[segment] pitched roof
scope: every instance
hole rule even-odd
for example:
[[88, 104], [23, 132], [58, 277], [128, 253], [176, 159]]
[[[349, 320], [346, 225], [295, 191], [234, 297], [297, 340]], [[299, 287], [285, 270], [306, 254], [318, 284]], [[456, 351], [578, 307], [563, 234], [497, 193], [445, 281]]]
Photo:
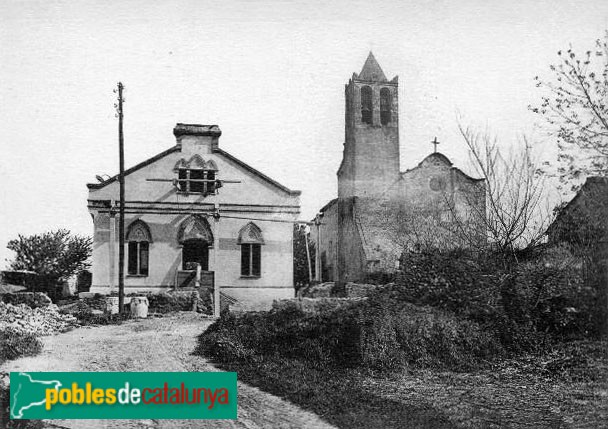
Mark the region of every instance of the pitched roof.
[[366, 61], [358, 77], [361, 80], [368, 81], [383, 82], [387, 82], [387, 78], [376, 60], [371, 50]]
[[[270, 178], [256, 169], [243, 162], [226, 152], [218, 148], [213, 150], [214, 153], [218, 153], [247, 171], [278, 188], [288, 194], [294, 196], [301, 195], [301, 191], [297, 190], [292, 190]], [[153, 163], [174, 152], [177, 152], [181, 150], [180, 146], [175, 146], [160, 153], [155, 156], [144, 161], [126, 170], [125, 171], [125, 177], [134, 172]], [[116, 175], [100, 183], [87, 183], [87, 189], [100, 189], [118, 180], [118, 175]]]
[[266, 181], [290, 195], [296, 196], [301, 194], [301, 190], [292, 190], [270, 178], [256, 169], [250, 166], [244, 162], [224, 151], [218, 148], [213, 151], [214, 153], [218, 153], [222, 155], [236, 164], [255, 175]]
[[[136, 165], [124, 171], [125, 177], [130, 174], [161, 159], [166, 156], [174, 152], [180, 151], [180, 146], [176, 145]], [[100, 189], [118, 180], [119, 174], [118, 174], [100, 183], [88, 183], [87, 186], [88, 189]]]

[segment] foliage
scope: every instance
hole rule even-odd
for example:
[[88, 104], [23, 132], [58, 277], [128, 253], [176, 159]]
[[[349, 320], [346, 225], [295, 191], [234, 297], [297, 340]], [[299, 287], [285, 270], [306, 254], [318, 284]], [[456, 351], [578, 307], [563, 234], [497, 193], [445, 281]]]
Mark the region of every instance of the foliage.
[[237, 316], [226, 314], [200, 336], [200, 352], [224, 362], [245, 360], [274, 356], [305, 361], [314, 366], [340, 368], [356, 367], [395, 370], [411, 365], [418, 367], [447, 368], [460, 370], [474, 368], [505, 354], [499, 342], [489, 333], [483, 332], [475, 322], [463, 320], [450, 313], [428, 307], [424, 308], [405, 303], [391, 304], [389, 296], [379, 294], [367, 301], [359, 300], [348, 305], [320, 308], [313, 312], [304, 312], [293, 306], [265, 313], [248, 314]]
[[15, 252], [15, 258], [10, 264], [11, 270], [27, 270], [35, 272], [46, 279], [50, 285], [55, 285], [61, 281], [65, 281], [74, 274], [90, 266], [89, 260], [92, 250], [92, 238], [73, 235], [68, 230], [60, 229], [59, 230], [28, 236], [18, 235], [18, 238], [8, 242], [7, 248]]
[[265, 313], [246, 313], [240, 316], [224, 313], [219, 321], [214, 324], [200, 336], [200, 351], [222, 360], [244, 359], [255, 355], [262, 356], [270, 356], [278, 354], [286, 357], [304, 359], [313, 362], [343, 366], [353, 365], [358, 359], [356, 311], [351, 308], [330, 309], [312, 314], [306, 313], [294, 307], [290, 307]]
[[42, 349], [42, 342], [33, 334], [10, 328], [5, 328], [0, 331], [0, 364], [8, 360], [12, 360], [24, 356], [32, 356], [38, 354]]
[[505, 352], [498, 338], [490, 331], [485, 331], [477, 323], [463, 319], [452, 313], [428, 307], [422, 307], [406, 303], [396, 303], [386, 294], [378, 293], [366, 303], [363, 318], [361, 345], [363, 359], [366, 366], [374, 368], [398, 368], [406, 365], [419, 368], [449, 369], [459, 371], [483, 367], [485, 363], [504, 356]]
[[596, 305], [602, 289], [597, 283], [598, 275], [587, 278], [579, 259], [567, 250], [554, 248], [535, 255], [529, 255], [528, 260], [505, 266], [501, 258], [490, 254], [481, 255], [453, 252], [405, 255], [403, 268], [394, 285], [382, 291], [395, 302], [410, 302], [419, 305], [429, 305], [457, 313], [490, 329], [498, 335], [504, 347], [512, 351], [526, 350], [539, 345], [539, 337], [557, 339], [600, 335], [603, 306]]
[[[310, 273], [315, 273], [315, 246], [308, 236], [305, 226], [294, 224], [293, 235], [293, 259], [294, 284], [298, 290], [302, 286], [310, 283]], [[310, 268], [309, 266], [306, 243], [308, 241], [310, 256]]]
[[606, 31], [603, 38], [596, 40], [594, 47], [583, 54], [577, 52], [571, 47], [566, 51], [558, 51], [558, 63], [550, 66], [553, 76], [546, 80], [536, 77], [537, 86], [546, 90], [539, 107], [529, 107], [532, 111], [541, 115], [556, 135], [558, 140], [558, 165], [557, 172], [563, 192], [569, 192], [577, 189], [582, 179], [588, 175], [608, 175], [608, 32]]

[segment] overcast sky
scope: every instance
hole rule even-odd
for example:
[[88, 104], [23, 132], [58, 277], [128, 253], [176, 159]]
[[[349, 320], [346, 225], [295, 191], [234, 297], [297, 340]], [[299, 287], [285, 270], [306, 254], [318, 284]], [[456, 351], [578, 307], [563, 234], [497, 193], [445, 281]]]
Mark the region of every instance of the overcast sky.
[[86, 207], [87, 182], [95, 182], [95, 174], [117, 174], [117, 122], [113, 111], [115, 83], [120, 80], [126, 85], [125, 123], [126, 167], [131, 166], [176, 144], [171, 129], [178, 122], [218, 124], [223, 132], [219, 146], [290, 188], [302, 190], [302, 219], [308, 219], [337, 192], [336, 174], [341, 158], [344, 130], [344, 86], [354, 71], [358, 73], [371, 49], [389, 79], [399, 74], [401, 169], [412, 168], [433, 149], [429, 142], [437, 135], [441, 143], [439, 149], [467, 172], [467, 153], [455, 127], [457, 111], [470, 123], [489, 128], [507, 144], [523, 132], [533, 136], [544, 156], [553, 157], [555, 152], [547, 138], [534, 127], [535, 118], [526, 107], [539, 99], [533, 76], [546, 74], [559, 49], [572, 45], [586, 51], [608, 26], [608, 1], [598, 1], [384, 1], [94, 1], [4, 1], [0, 3], [0, 121], [2, 152], [0, 159], [0, 269], [11, 255], [4, 245], [19, 233], [30, 234], [63, 227], [80, 234], [92, 234], [93, 226]]

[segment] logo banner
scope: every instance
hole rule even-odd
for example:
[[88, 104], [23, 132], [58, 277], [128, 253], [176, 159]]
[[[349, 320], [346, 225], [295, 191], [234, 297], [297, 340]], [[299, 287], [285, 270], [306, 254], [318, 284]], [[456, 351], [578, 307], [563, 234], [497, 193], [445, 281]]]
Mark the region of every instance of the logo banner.
[[10, 418], [15, 419], [237, 419], [237, 374], [233, 372], [10, 372]]

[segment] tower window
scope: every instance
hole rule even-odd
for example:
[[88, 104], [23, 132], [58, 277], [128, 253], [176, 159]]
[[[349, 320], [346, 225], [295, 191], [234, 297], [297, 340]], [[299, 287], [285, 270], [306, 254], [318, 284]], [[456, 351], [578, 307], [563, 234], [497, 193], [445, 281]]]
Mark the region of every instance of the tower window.
[[365, 86], [361, 88], [361, 111], [362, 123], [373, 124], [373, 111], [372, 94], [372, 90], [370, 86]]
[[381, 125], [387, 125], [391, 120], [391, 94], [389, 88], [382, 88], [380, 92], [380, 109]]

